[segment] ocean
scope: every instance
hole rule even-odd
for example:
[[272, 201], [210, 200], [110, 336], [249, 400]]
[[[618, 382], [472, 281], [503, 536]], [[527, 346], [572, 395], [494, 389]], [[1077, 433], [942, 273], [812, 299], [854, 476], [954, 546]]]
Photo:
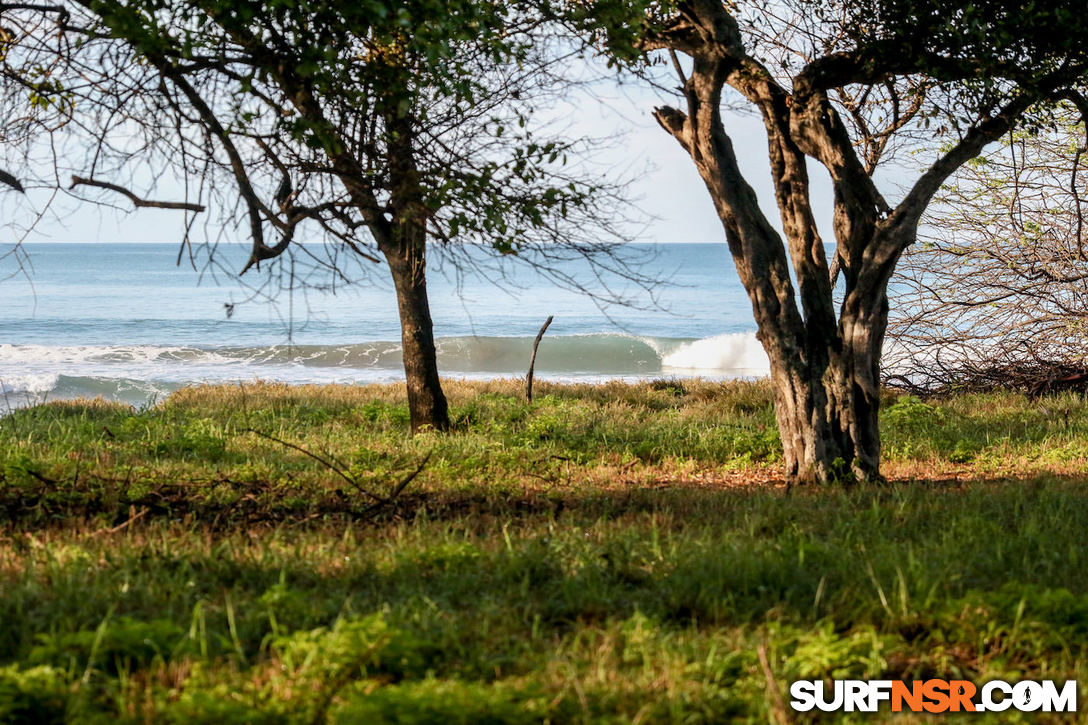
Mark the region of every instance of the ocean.
[[[23, 245], [28, 261], [18, 270], [9, 256], [0, 272], [0, 411], [45, 400], [100, 396], [141, 406], [156, 401], [186, 384], [261, 380], [294, 383], [362, 383], [403, 381], [395, 297], [385, 268], [376, 266], [363, 283], [326, 290], [259, 290], [256, 300], [228, 271], [241, 269], [248, 251], [241, 245], [220, 245], [215, 257], [224, 267], [217, 271], [198, 258], [194, 266], [175, 244], [34, 244]], [[631, 247], [660, 281], [651, 295], [631, 284], [613, 286], [633, 304], [602, 306], [586, 295], [562, 287], [536, 269], [508, 264], [503, 274], [459, 275], [449, 261], [433, 253], [428, 284], [441, 372], [447, 378], [521, 377], [525, 375], [533, 338], [548, 315], [555, 318], [541, 344], [536, 365], [536, 378], [569, 381], [635, 380], [662, 377], [736, 378], [766, 375], [768, 363], [755, 337], [751, 311], [724, 244], [657, 244]], [[600, 291], [600, 284], [586, 263], [566, 262], [560, 271], [587, 289]], [[254, 286], [268, 278], [252, 271], [245, 276]]]

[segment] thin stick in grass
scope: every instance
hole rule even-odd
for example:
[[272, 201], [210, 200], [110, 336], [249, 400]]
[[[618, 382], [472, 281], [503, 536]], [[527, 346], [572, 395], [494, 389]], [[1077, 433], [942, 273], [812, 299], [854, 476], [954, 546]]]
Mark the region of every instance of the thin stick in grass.
[[540, 329], [535, 339], [533, 344], [529, 366], [526, 379], [526, 396], [528, 402], [532, 403], [532, 394], [535, 362], [537, 354], [537, 350], [542, 338], [550, 324], [551, 324], [555, 316], [549, 316]]

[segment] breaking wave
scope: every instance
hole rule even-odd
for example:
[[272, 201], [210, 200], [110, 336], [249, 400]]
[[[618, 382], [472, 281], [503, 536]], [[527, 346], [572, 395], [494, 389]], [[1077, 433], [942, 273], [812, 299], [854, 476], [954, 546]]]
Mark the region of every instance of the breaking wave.
[[[278, 345], [251, 347], [211, 347], [150, 345], [64, 346], [0, 344], [0, 389], [9, 405], [14, 401], [96, 396], [136, 403], [162, 396], [186, 384], [261, 379], [297, 383], [353, 382], [382, 382], [402, 379], [400, 342], [378, 341], [338, 345]], [[767, 360], [753, 333], [725, 334], [702, 339], [646, 337], [614, 333], [545, 337], [540, 346], [535, 370], [540, 377], [559, 379], [636, 379], [660, 374], [712, 378], [756, 377], [768, 374]], [[504, 377], [524, 375], [534, 339], [529, 337], [463, 337], [437, 339], [438, 362], [443, 375], [457, 377]]]

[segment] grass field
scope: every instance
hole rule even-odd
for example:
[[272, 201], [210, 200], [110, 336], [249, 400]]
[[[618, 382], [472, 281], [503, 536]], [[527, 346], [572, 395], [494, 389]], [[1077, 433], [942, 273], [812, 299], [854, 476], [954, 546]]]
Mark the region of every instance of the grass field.
[[[0, 417], [0, 722], [317, 723], [807, 722], [781, 705], [790, 681], [800, 678], [1088, 679], [1088, 403], [1075, 397], [974, 396], [927, 402], [888, 394], [883, 421], [888, 487], [786, 490], [776, 465], [780, 450], [766, 385], [662, 381], [642, 385], [538, 386], [534, 405], [525, 404], [517, 381], [447, 384], [456, 425], [452, 434], [407, 437], [407, 412], [400, 386], [310, 388], [258, 385], [188, 389], [145, 411], [106, 403], [52, 403]], [[856, 722], [881, 722], [881, 716], [854, 715]]]

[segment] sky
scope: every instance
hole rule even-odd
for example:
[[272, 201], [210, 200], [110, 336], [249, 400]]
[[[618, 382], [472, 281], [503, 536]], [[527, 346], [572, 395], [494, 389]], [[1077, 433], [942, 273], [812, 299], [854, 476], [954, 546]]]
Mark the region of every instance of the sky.
[[[640, 201], [640, 208], [651, 217], [645, 241], [662, 242], [724, 242], [724, 233], [707, 191], [692, 160], [673, 138], [658, 125], [652, 116], [652, 110], [664, 100], [650, 90], [616, 87], [599, 105], [581, 107], [578, 122], [588, 128], [612, 128], [625, 135], [623, 151], [614, 152], [618, 166], [626, 155], [632, 168], [642, 167], [646, 172], [636, 180], [632, 192]], [[725, 112], [725, 122], [745, 178], [755, 188], [764, 212], [776, 228], [780, 227], [769, 163], [766, 136], [762, 121], [757, 115]], [[831, 229], [833, 195], [829, 176], [819, 164], [809, 163], [812, 186], [812, 202], [824, 240], [833, 240]]]
[[[569, 102], [573, 105], [563, 110], [566, 134], [573, 136], [615, 137], [595, 159], [603, 168], [632, 179], [629, 192], [645, 221], [637, 229], [637, 241], [666, 243], [724, 242], [723, 231], [707, 192], [690, 158], [652, 118], [652, 108], [663, 100], [653, 89], [631, 83], [599, 82]], [[62, 213], [41, 219], [26, 242], [179, 242], [182, 236], [182, 215], [175, 211], [150, 209], [132, 210], [126, 199], [114, 198], [116, 209], [67, 202], [54, 206]], [[763, 127], [757, 116], [727, 115], [729, 129], [743, 170], [757, 192], [769, 218], [777, 225], [778, 215], [775, 208]], [[821, 167], [812, 167], [814, 207], [825, 239], [830, 239], [831, 199], [830, 183]], [[17, 205], [24, 215], [44, 206], [44, 196], [34, 195]], [[167, 188], [157, 198], [170, 198]]]
[[[611, 138], [594, 159], [602, 169], [631, 179], [629, 193], [645, 222], [634, 229], [636, 241], [663, 243], [721, 243], [725, 237], [713, 206], [690, 157], [653, 119], [652, 110], [666, 100], [657, 90], [630, 79], [622, 84], [603, 71], [596, 82], [577, 91], [559, 110], [544, 111], [561, 115], [563, 132], [572, 137]], [[181, 242], [183, 215], [174, 210], [132, 209], [127, 200], [107, 194], [101, 197], [116, 203], [114, 209], [64, 200], [52, 208], [60, 212], [40, 220], [25, 242]], [[767, 143], [762, 121], [754, 114], [726, 113], [727, 127], [745, 175], [754, 188], [772, 224], [779, 225], [767, 156]], [[831, 242], [831, 186], [826, 171], [817, 164], [808, 163], [813, 185], [813, 205], [821, 234]], [[32, 195], [27, 199], [12, 199], [12, 193], [0, 195], [0, 214], [11, 213], [13, 205], [24, 216], [44, 206], [45, 196]], [[165, 183], [156, 198], [181, 198]]]

